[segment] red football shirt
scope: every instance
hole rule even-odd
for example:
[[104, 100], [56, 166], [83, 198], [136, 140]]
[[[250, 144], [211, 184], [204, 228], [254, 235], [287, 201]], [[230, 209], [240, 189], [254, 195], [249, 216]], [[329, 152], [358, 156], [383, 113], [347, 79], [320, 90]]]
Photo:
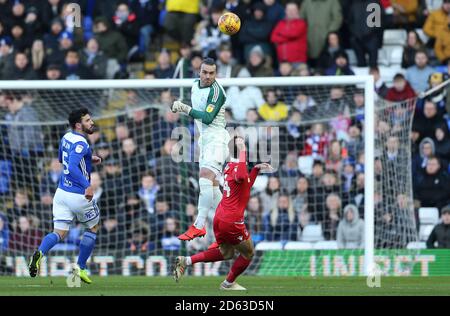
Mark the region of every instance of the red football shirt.
[[225, 168], [223, 175], [224, 175], [223, 197], [216, 210], [215, 217], [223, 221], [227, 222], [244, 223], [244, 213], [250, 197], [250, 192], [252, 187], [259, 172], [259, 169], [253, 168], [249, 174], [247, 169], [247, 165], [245, 159], [245, 153], [241, 152], [239, 162], [235, 161], [229, 162]]

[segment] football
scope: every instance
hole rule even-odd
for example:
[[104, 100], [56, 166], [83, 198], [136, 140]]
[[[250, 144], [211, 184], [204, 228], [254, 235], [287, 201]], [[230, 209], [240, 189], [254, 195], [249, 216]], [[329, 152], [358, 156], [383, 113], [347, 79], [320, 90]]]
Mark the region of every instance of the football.
[[218, 23], [218, 27], [221, 32], [228, 35], [233, 35], [237, 33], [240, 29], [241, 25], [241, 21], [239, 17], [235, 14], [230, 12], [226, 12], [219, 18]]

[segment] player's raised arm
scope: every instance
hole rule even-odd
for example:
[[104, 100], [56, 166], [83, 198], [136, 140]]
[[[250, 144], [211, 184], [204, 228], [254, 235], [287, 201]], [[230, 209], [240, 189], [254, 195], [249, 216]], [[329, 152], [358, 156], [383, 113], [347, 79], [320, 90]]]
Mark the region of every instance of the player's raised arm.
[[251, 171], [249, 176], [250, 180], [250, 185], [252, 186], [254, 183], [260, 171], [263, 170], [273, 171], [273, 167], [270, 164], [266, 163], [260, 163], [262, 164], [257, 164]]
[[246, 151], [245, 140], [241, 137], [238, 136], [234, 139], [237, 150], [239, 153], [239, 161], [238, 166], [234, 169], [233, 173], [234, 177], [237, 182], [241, 182], [248, 178], [248, 172], [246, 164]]

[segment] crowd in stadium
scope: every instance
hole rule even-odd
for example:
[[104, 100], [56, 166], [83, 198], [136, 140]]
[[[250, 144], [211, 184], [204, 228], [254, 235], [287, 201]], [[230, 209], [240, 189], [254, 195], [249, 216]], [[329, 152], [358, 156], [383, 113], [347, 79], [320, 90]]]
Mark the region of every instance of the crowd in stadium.
[[[59, 80], [140, 78], [145, 79], [196, 78], [203, 57], [215, 57], [219, 78], [323, 75], [334, 76], [355, 74], [354, 68], [367, 67], [367, 72], [375, 76], [375, 90], [380, 98], [395, 102], [411, 99], [448, 79], [450, 72], [450, 0], [302, 0], [293, 1], [273, 0], [128, 0], [97, 1], [93, 0], [0, 0], [0, 80]], [[325, 240], [337, 240], [339, 248], [362, 248], [364, 233], [364, 93], [358, 89], [350, 91], [338, 86], [330, 88], [326, 99], [320, 100], [314, 93], [300, 92], [289, 88], [267, 89], [230, 87], [227, 91], [227, 114], [230, 124], [250, 125], [260, 122], [280, 122], [283, 158], [279, 171], [267, 177], [267, 186], [253, 195], [248, 204], [247, 219], [254, 241], [300, 240], [303, 230], [311, 223], [321, 223]], [[170, 153], [175, 141], [170, 139], [170, 131], [181, 123], [182, 116], [170, 112], [135, 111], [132, 118], [125, 117], [117, 122], [112, 136], [107, 137], [101, 131], [89, 137], [95, 151], [105, 162], [90, 176], [103, 216], [99, 247], [125, 248], [131, 251], [163, 249], [176, 250], [183, 246], [176, 237], [184, 228], [179, 223], [191, 223], [196, 211], [195, 185], [188, 186], [193, 199], [177, 203], [174, 199], [185, 176], [181, 167], [171, 160]], [[62, 168], [56, 157], [39, 170], [39, 161], [50, 144], [46, 136], [51, 130], [35, 126], [3, 125], [1, 130], [0, 173], [0, 251], [9, 249], [24, 251], [35, 249], [44, 233], [50, 229], [52, 197]], [[440, 210], [450, 203], [450, 92], [447, 88], [417, 101], [411, 135], [415, 207], [435, 207]], [[405, 247], [407, 242], [397, 239], [409, 204], [403, 192], [398, 194], [391, 209], [382, 206], [382, 194], [376, 197], [376, 232], [381, 232], [376, 247]], [[402, 136], [395, 131], [406, 119], [401, 110], [377, 121], [377, 130], [386, 142], [387, 163], [376, 165], [377, 171], [404, 167], [403, 161], [406, 157], [399, 145]], [[401, 62], [402, 70], [386, 83], [381, 78], [378, 55], [383, 45], [383, 32], [391, 29], [407, 31]], [[34, 98], [28, 94], [3, 91], [0, 95], [0, 121], [13, 122], [34, 121], [38, 115], [31, 106]], [[241, 17], [242, 27], [238, 34], [230, 37], [219, 32], [215, 24], [225, 9]], [[364, 13], [368, 5], [375, 2], [381, 6], [381, 26], [369, 27]], [[304, 127], [300, 122], [327, 113], [327, 108], [344, 114], [337, 119]], [[449, 230], [439, 228], [431, 234], [440, 247], [449, 247]], [[299, 156], [313, 157], [312, 175], [305, 175], [298, 164]], [[81, 27], [76, 27], [69, 3], [79, 3], [82, 12]], [[74, 229], [64, 247], [77, 246], [80, 233]], [[169, 104], [176, 99], [170, 91], [162, 91], [159, 102]], [[442, 225], [450, 225], [449, 211], [444, 211]], [[425, 43], [416, 30], [420, 30], [428, 37]], [[350, 61], [349, 50], [354, 52], [354, 66]], [[357, 115], [345, 118], [346, 110]], [[196, 178], [195, 170], [189, 170], [191, 177]], [[191, 247], [205, 247], [191, 242]], [[142, 127], [153, 127], [150, 133]], [[129, 98], [139, 98], [130, 92]], [[434, 240], [426, 245], [434, 247]]]

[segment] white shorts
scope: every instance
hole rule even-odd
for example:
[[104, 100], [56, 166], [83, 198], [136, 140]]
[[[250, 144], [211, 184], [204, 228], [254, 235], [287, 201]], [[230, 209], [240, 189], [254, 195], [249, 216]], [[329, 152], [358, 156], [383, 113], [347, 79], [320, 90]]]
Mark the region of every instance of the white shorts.
[[53, 216], [54, 228], [60, 230], [68, 231], [72, 222], [73, 222], [74, 218], [85, 227], [90, 229], [99, 223], [99, 209], [94, 200], [88, 201], [83, 194], [70, 193], [58, 188], [53, 199]]
[[229, 135], [226, 130], [225, 133], [221, 133], [213, 137], [203, 137], [199, 142], [200, 147], [199, 164], [199, 168], [206, 168], [214, 172], [218, 176], [222, 174], [223, 166], [227, 159], [229, 155], [228, 143], [230, 139]]

